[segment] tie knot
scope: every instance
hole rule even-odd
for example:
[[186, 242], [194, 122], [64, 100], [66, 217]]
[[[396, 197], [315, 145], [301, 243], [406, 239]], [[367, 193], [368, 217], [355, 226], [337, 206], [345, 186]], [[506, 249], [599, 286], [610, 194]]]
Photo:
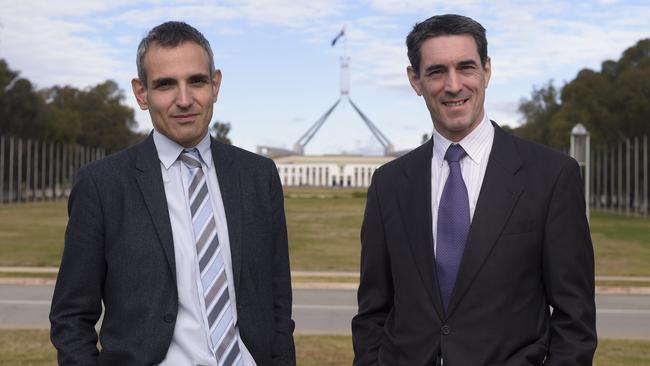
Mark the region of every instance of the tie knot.
[[444, 159], [449, 162], [457, 162], [465, 156], [466, 154], [465, 150], [459, 145], [457, 144], [451, 144], [446, 152]]
[[185, 163], [187, 167], [191, 169], [196, 168], [201, 168], [200, 157], [198, 150], [195, 148], [193, 149], [186, 149], [181, 153], [180, 158], [181, 159], [183, 163]]

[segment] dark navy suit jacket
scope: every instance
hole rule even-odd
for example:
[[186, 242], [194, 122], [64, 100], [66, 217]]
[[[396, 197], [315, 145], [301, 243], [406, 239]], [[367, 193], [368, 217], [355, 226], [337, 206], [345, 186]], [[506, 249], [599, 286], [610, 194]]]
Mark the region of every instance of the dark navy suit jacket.
[[[50, 313], [52, 342], [58, 350], [58, 360], [61, 365], [89, 365], [93, 364], [136, 365], [156, 364], [163, 360], [171, 342], [178, 306], [173, 239], [159, 161], [151, 134], [142, 142], [116, 154], [90, 164], [79, 171], [69, 202], [69, 221], [65, 237], [65, 246]], [[258, 365], [294, 365], [295, 361], [291, 312], [292, 298], [282, 188], [274, 163], [270, 160], [232, 146], [211, 140], [211, 148], [227, 218], [238, 312], [238, 325], [242, 339]], [[102, 300], [105, 306], [105, 313], [99, 334], [101, 352], [97, 347], [96, 323], [102, 312]]]
[[596, 345], [593, 250], [585, 210], [585, 199], [578, 164], [570, 157], [545, 147], [509, 135], [495, 124], [495, 136], [457, 279], [447, 311], [443, 310], [436, 273], [433, 249], [431, 208], [431, 174], [432, 140], [408, 154], [385, 165], [376, 171], [369, 189], [362, 231], [361, 278], [358, 293], [359, 311], [352, 322], [355, 365], [435, 365], [441, 353], [445, 366], [522, 365], [591, 365]]

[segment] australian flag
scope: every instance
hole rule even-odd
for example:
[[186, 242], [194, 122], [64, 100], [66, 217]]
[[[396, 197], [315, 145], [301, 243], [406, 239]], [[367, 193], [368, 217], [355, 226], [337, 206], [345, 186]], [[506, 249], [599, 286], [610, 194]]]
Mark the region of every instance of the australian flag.
[[343, 27], [336, 37], [332, 40], [331, 45], [332, 47], [335, 46], [335, 45], [339, 39], [345, 35], [345, 27]]

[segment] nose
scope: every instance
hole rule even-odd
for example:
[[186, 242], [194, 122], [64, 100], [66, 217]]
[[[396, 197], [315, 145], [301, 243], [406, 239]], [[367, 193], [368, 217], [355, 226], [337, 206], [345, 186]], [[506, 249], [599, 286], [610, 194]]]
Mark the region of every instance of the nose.
[[186, 86], [182, 86], [177, 90], [179, 90], [177, 95], [176, 102], [177, 107], [181, 108], [182, 109], [186, 109], [190, 107], [193, 103], [193, 97], [190, 88]]
[[445, 80], [445, 90], [446, 92], [451, 94], [455, 94], [459, 93], [462, 89], [462, 83], [460, 77], [460, 76], [455, 70], [451, 70], [446, 74], [447, 76]]

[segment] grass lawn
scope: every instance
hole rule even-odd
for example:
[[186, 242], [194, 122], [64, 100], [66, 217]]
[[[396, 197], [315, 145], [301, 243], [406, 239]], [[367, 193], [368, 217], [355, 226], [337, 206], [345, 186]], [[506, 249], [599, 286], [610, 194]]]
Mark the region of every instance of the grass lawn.
[[[49, 330], [0, 330], [0, 365], [32, 365], [37, 366], [56, 365], [54, 348], [49, 344]], [[297, 364], [301, 366], [328, 366], [351, 365], [353, 356], [351, 341], [349, 336], [299, 336], [295, 337], [297, 356]], [[596, 355], [594, 365], [601, 366], [640, 366], [650, 364], [650, 341], [601, 340]]]
[[56, 356], [55, 351], [49, 340], [49, 330], [0, 330], [0, 365], [36, 365], [40, 366], [49, 365], [56, 365]]
[[[323, 270], [358, 271], [360, 247], [359, 234], [365, 203], [365, 189], [290, 188], [285, 190], [285, 206], [287, 218], [291, 264], [293, 270]], [[15, 205], [0, 205], [0, 266], [58, 266], [60, 258], [67, 215], [65, 201]], [[601, 275], [621, 275], [650, 276], [650, 218], [618, 216], [591, 211], [591, 227], [596, 257], [596, 274]]]
[[0, 204], [0, 266], [58, 266], [63, 247], [63, 238], [67, 222], [66, 201], [51, 202], [20, 204]]
[[596, 261], [596, 274], [601, 275], [620, 275], [650, 276], [650, 218], [644, 217], [630, 217], [594, 212], [592, 211], [590, 221]]
[[357, 190], [328, 190], [319, 189], [309, 190], [304, 188], [297, 190], [286, 190], [285, 209], [287, 220], [291, 266], [292, 270], [327, 270], [358, 271], [360, 251], [359, 233], [365, 205], [365, 194]]

